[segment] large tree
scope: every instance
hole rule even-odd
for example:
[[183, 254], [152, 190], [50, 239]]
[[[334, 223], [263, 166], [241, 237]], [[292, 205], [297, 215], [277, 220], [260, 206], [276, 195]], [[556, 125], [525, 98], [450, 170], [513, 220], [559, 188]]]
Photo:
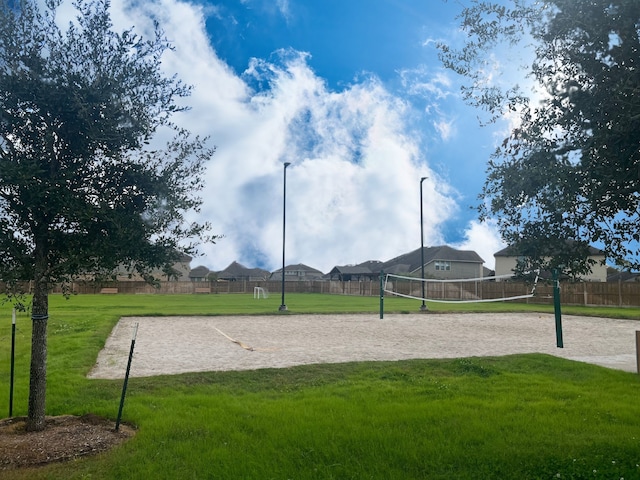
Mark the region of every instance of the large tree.
[[[481, 195], [481, 218], [496, 217], [504, 239], [518, 248], [532, 262], [551, 268], [562, 266], [568, 273], [579, 274], [591, 268], [586, 259], [588, 243], [599, 242], [609, 258], [626, 267], [640, 267], [640, 32], [640, 2], [636, 0], [505, 0], [500, 2], [473, 1], [459, 15], [466, 40], [462, 48], [456, 49], [444, 44], [440, 45], [442, 59], [445, 65], [465, 77], [464, 96], [472, 104], [486, 110], [491, 121], [508, 115], [518, 120], [489, 162], [487, 179]], [[534, 90], [499, 80], [497, 75], [512, 66], [502, 55], [525, 52], [517, 61], [523, 64], [521, 82]]]
[[[48, 293], [53, 282], [66, 282], [79, 275], [110, 271], [122, 264], [148, 278], [154, 269], [168, 269], [179, 255], [192, 252], [198, 241], [205, 240], [208, 225], [187, 222], [184, 214], [199, 207], [204, 164], [213, 153], [202, 139], [194, 138], [171, 123], [170, 115], [185, 108], [179, 102], [190, 90], [174, 77], [167, 77], [161, 71], [161, 57], [171, 47], [157, 25], [153, 38], [143, 39], [132, 30], [115, 33], [109, 16], [109, 0], [77, 0], [74, 4], [77, 15], [68, 25], [55, 18], [61, 0], [0, 0], [0, 259], [0, 279], [12, 288], [27, 280], [32, 283], [32, 345], [27, 429], [44, 429], [47, 352]], [[160, 149], [158, 136], [171, 139]]]

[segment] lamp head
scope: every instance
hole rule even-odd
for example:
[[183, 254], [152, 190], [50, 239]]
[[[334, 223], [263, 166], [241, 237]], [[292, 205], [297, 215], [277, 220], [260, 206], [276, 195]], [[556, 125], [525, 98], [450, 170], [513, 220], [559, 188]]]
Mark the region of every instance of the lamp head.
[[288, 166], [290, 166], [291, 163], [289, 162], [285, 162], [284, 165], [285, 170]]

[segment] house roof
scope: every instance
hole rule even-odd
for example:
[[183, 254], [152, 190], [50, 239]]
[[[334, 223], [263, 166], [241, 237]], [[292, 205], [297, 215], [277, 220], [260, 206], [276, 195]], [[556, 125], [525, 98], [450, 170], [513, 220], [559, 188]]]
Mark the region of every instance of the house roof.
[[379, 273], [382, 265], [383, 265], [383, 262], [378, 260], [371, 260], [360, 263], [356, 266], [367, 268], [373, 273]]
[[612, 268], [607, 268], [607, 282], [615, 282], [619, 281], [624, 282], [631, 282], [640, 281], [640, 273], [636, 272], [624, 271], [620, 271], [616, 269]]
[[357, 265], [347, 265], [345, 266], [335, 266], [330, 272], [330, 274], [355, 275], [371, 274], [373, 273], [368, 267]]
[[218, 276], [231, 276], [244, 275], [248, 268], [241, 264], [235, 261], [231, 262], [224, 270], [217, 272]]
[[[444, 261], [474, 263], [484, 264], [484, 261], [475, 251], [455, 249], [446, 245], [441, 246], [424, 247], [424, 261], [425, 265], [437, 261]], [[421, 267], [421, 248], [392, 259], [386, 262], [381, 265], [382, 270], [388, 273], [407, 272], [412, 272]]]
[[[285, 266], [285, 271], [302, 271], [310, 273], [315, 273], [321, 275], [323, 275], [321, 271], [308, 266], [304, 264], [297, 264], [293, 265], [289, 265]], [[274, 271], [273, 273], [278, 273], [282, 272], [282, 268], [279, 269]]]
[[348, 275], [371, 275], [379, 273], [384, 262], [377, 260], [369, 260], [356, 265], [351, 265], [335, 266], [329, 273], [329, 275], [335, 274]]
[[[508, 246], [499, 251], [494, 253], [494, 257], [513, 257], [521, 255], [518, 250], [515, 246]], [[593, 256], [603, 256], [606, 254], [601, 250], [596, 248], [589, 245], [589, 254]]]
[[189, 278], [205, 278], [210, 272], [210, 271], [207, 267], [203, 266], [199, 266], [190, 270], [189, 274]]
[[249, 268], [235, 261], [228, 265], [224, 270], [217, 272], [218, 278], [228, 278], [251, 277], [265, 277], [269, 275], [268, 271], [257, 268]]

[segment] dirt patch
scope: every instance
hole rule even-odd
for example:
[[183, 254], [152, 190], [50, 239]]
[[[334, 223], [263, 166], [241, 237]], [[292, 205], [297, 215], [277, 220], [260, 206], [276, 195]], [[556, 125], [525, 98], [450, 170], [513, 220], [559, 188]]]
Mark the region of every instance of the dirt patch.
[[94, 415], [86, 415], [81, 417], [75, 416], [46, 417], [46, 428], [39, 432], [26, 432], [25, 427], [26, 419], [22, 417], [0, 420], [0, 471], [22, 468], [33, 468], [56, 462], [62, 462], [100, 453], [120, 444], [134, 435], [135, 431], [131, 426], [121, 424], [116, 432], [114, 422]]

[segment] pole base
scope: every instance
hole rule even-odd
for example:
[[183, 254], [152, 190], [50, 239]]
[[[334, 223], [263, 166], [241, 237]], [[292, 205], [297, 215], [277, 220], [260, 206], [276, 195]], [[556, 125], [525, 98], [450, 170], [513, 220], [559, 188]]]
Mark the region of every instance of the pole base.
[[288, 310], [287, 306], [283, 304], [284, 305], [280, 305], [279, 310], [280, 311], [286, 311]]
[[426, 312], [428, 311], [428, 307], [424, 304], [420, 306], [420, 311], [422, 312]]

